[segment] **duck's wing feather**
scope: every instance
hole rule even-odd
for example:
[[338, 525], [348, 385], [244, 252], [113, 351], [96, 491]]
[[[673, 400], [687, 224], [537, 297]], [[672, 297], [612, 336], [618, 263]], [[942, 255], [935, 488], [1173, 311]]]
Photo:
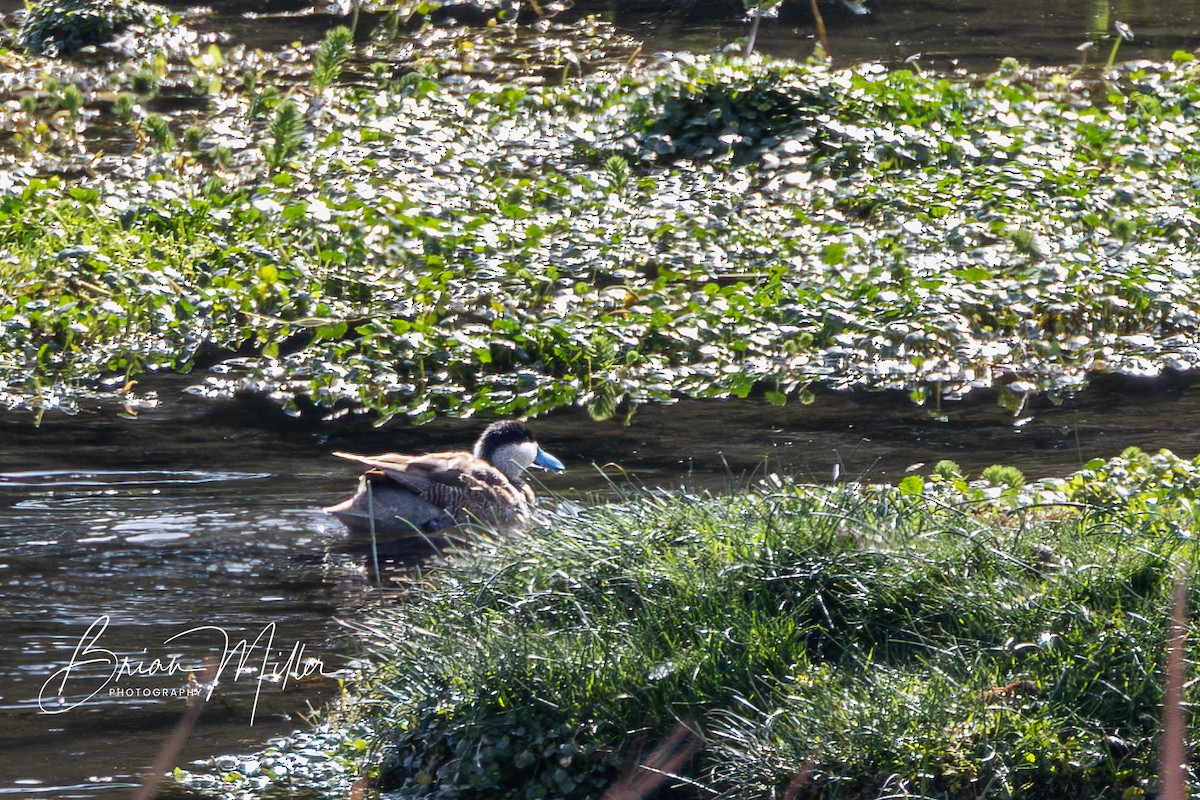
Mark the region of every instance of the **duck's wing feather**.
[[333, 454], [382, 471], [387, 479], [419, 496], [424, 500], [455, 514], [461, 511], [477, 514], [490, 508], [511, 508], [522, 513], [527, 501], [526, 494], [516, 487], [495, 467], [467, 452], [446, 452], [417, 455], [387, 454], [367, 456], [338, 452]]

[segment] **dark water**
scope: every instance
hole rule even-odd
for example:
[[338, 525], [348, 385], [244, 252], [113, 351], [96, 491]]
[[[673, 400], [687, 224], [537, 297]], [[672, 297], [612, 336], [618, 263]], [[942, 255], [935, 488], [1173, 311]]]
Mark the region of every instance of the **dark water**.
[[[975, 71], [992, 71], [1003, 58], [1011, 56], [1033, 66], [1106, 63], [1112, 48], [1115, 22], [1130, 26], [1136, 38], [1119, 46], [1118, 61], [1146, 59], [1168, 60], [1176, 50], [1194, 51], [1200, 44], [1200, 4], [1190, 0], [1006, 0], [872, 0], [866, 4], [871, 13], [857, 16], [835, 1], [824, 5], [830, 53], [842, 65], [873, 60], [896, 65], [910, 59], [920, 68], [948, 71], [959, 68]], [[710, 50], [747, 33], [745, 24], [718, 24], [688, 25], [667, 15], [655, 19], [629, 20], [630, 34], [647, 39], [657, 49], [678, 49], [678, 41], [695, 50]], [[805, 57], [812, 51], [816, 28], [806, 20], [765, 22], [758, 38], [758, 50], [778, 56]], [[1084, 52], [1077, 48], [1089, 42], [1095, 43]]]

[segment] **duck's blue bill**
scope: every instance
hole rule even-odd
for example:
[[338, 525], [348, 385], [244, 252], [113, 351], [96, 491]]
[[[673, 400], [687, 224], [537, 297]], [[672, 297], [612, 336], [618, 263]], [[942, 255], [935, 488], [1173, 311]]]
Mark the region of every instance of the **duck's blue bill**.
[[564, 472], [565, 468], [561, 461], [539, 448], [534, 461], [534, 465], [556, 472]]

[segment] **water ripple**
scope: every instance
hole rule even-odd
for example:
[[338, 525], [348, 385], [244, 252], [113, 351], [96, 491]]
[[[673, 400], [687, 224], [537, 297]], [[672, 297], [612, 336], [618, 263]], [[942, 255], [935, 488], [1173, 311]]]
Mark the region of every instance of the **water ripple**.
[[271, 473], [222, 471], [171, 470], [46, 470], [44, 471], [0, 472], [0, 485], [33, 487], [56, 486], [151, 486], [167, 484], [199, 484], [263, 479], [271, 477]]

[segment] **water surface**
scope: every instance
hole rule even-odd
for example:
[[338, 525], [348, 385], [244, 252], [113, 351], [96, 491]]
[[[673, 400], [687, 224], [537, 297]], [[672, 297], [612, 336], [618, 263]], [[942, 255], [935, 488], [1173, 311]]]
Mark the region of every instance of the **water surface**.
[[[14, 417], [0, 423], [0, 694], [0, 750], [0, 794], [41, 792], [57, 797], [125, 797], [185, 708], [186, 673], [170, 670], [170, 662], [194, 666], [233, 655], [185, 756], [253, 749], [271, 735], [291, 731], [328, 696], [335, 682], [312, 675], [285, 688], [267, 674], [283, 672], [289, 656], [302, 674], [319, 658], [325, 666], [313, 672], [337, 672], [359, 653], [336, 619], [350, 618], [373, 599], [356, 558], [327, 554], [324, 546], [336, 529], [315, 506], [338, 465], [312, 466], [289, 450], [287, 438], [241, 425], [212, 424], [201, 413], [185, 425], [166, 418], [130, 420], [85, 414], [77, 418], [46, 419], [40, 428]], [[113, 676], [114, 661], [126, 658], [150, 674]], [[254, 646], [241, 674], [235, 647], [243, 639]], [[80, 660], [95, 662], [63, 673]]]

